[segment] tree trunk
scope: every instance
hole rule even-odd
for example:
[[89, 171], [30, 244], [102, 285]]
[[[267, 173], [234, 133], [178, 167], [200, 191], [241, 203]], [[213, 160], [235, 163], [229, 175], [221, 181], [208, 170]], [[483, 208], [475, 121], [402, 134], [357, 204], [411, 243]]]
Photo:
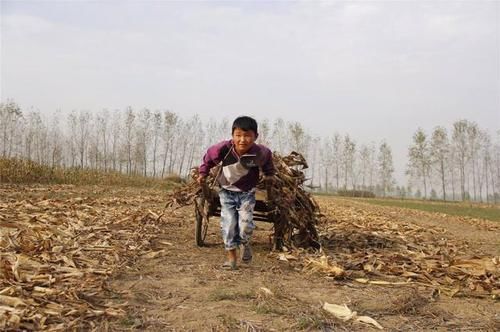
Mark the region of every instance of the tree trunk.
[[167, 141], [165, 147], [165, 152], [163, 160], [162, 170], [161, 174], [161, 178], [164, 178], [166, 167], [166, 163], [168, 155], [169, 149], [169, 144]]
[[325, 192], [328, 192], [328, 167], [325, 167]]
[[484, 161], [485, 169], [484, 171], [485, 175], [485, 179], [486, 195], [486, 202], [489, 203], [489, 192], [488, 169], [488, 161], [486, 157]]
[[442, 185], [443, 197], [443, 201], [446, 201], [446, 191], [445, 178], [444, 161], [445, 160], [441, 159], [441, 175]]
[[476, 156], [472, 155], [472, 169], [473, 185], [474, 201], [477, 201], [476, 186], [476, 172], [475, 157]]

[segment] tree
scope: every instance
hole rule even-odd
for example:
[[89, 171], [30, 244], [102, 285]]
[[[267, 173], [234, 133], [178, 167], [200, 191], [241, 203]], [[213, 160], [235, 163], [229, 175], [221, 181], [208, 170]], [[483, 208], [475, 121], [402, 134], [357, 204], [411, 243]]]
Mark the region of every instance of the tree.
[[378, 160], [379, 171], [380, 183], [384, 198], [386, 195], [386, 193], [391, 191], [392, 185], [394, 181], [393, 176], [394, 168], [393, 163], [392, 152], [390, 146], [386, 142], [382, 142], [379, 149]]
[[126, 111], [124, 129], [125, 129], [124, 142], [124, 149], [127, 159], [127, 174], [132, 174], [132, 150], [134, 137], [135, 115], [131, 107], [127, 107]]
[[153, 158], [152, 162], [153, 172], [152, 177], [156, 177], [157, 155], [158, 149], [160, 142], [162, 127], [162, 116], [161, 112], [158, 111], [153, 114], [153, 130], [152, 134], [153, 144]]
[[297, 122], [293, 122], [295, 123], [289, 123], [288, 126], [289, 131], [291, 139], [292, 139], [292, 150], [303, 154], [305, 151], [305, 135], [306, 137], [305, 131], [301, 124]]
[[[321, 151], [322, 149], [323, 153], [320, 153], [319, 160], [320, 158], [320, 164], [323, 168], [324, 172], [324, 191], [327, 192], [329, 191], [329, 170], [331, 166], [332, 162], [333, 159], [331, 154], [332, 150], [330, 146], [330, 142], [328, 140], [321, 142], [320, 138], [316, 138], [314, 141], [314, 145], [318, 147], [321, 143], [323, 145]], [[321, 170], [320, 173], [320, 179], [321, 177]], [[313, 170], [314, 168], [314, 162], [313, 164]], [[321, 181], [320, 183], [320, 188], [321, 186]]]
[[431, 160], [430, 154], [430, 150], [428, 144], [426, 135], [420, 127], [416, 132], [413, 137], [413, 145], [410, 146], [408, 155], [409, 157], [409, 174], [415, 175], [422, 180], [424, 191], [424, 198], [427, 198], [427, 183], [430, 170]]
[[354, 177], [354, 158], [356, 150], [356, 146], [355, 142], [351, 140], [350, 136], [348, 134], [344, 136], [343, 147], [343, 151], [342, 158], [344, 174], [344, 189], [347, 189], [348, 176]]
[[271, 130], [269, 122], [266, 118], [263, 120], [259, 122], [259, 127], [258, 132], [259, 130], [259, 135], [258, 139], [259, 143], [269, 147], [272, 145], [271, 140]]
[[187, 122], [183, 121], [181, 121], [182, 125], [181, 129], [182, 135], [179, 135], [179, 140], [177, 141], [180, 148], [179, 151], [180, 152], [179, 157], [179, 166], [178, 173], [181, 177], [182, 173], [186, 156], [187, 151], [189, 143], [189, 138], [190, 134], [189, 134], [192, 130], [192, 126], [191, 121]]
[[491, 141], [491, 137], [488, 132], [482, 131], [481, 134], [481, 142], [480, 146], [481, 148], [480, 152], [480, 157], [483, 167], [483, 176], [481, 177], [480, 184], [481, 200], [482, 198], [482, 184], [484, 178], [485, 191], [485, 196], [488, 203], [490, 199], [490, 189], [495, 191], [495, 183], [494, 167], [492, 166], [492, 162], [493, 146]]
[[456, 181], [456, 172], [457, 168], [455, 162], [457, 159], [456, 149], [454, 145], [450, 144], [449, 143], [448, 161], [447, 166], [448, 172], [450, 176], [449, 183], [451, 185], [452, 195], [453, 202], [456, 198], [456, 193], [455, 189]]
[[478, 180], [477, 171], [478, 170], [477, 163], [477, 155], [480, 145], [479, 141], [480, 139], [480, 131], [476, 123], [470, 122], [467, 128], [467, 135], [469, 147], [470, 155], [470, 159], [472, 163], [472, 170], [473, 188], [474, 200], [477, 201], [477, 193], [476, 189], [478, 184]]
[[436, 200], [437, 198], [437, 192], [433, 189], [431, 189], [430, 195], [430, 199], [432, 200]]
[[189, 171], [193, 165], [194, 159], [195, 154], [200, 154], [200, 145], [196, 142], [201, 141], [201, 143], [204, 139], [204, 133], [202, 124], [200, 119], [198, 115], [194, 115], [188, 124], [189, 131], [188, 138], [189, 149], [188, 154], [186, 171], [183, 173], [180, 171], [179, 175], [183, 176], [184, 174], [189, 175]]
[[370, 166], [370, 150], [367, 145], [362, 145], [359, 153], [360, 165], [361, 176], [362, 186], [363, 190], [366, 190], [366, 183], [369, 178]]
[[431, 163], [436, 166], [441, 180], [442, 190], [443, 196], [443, 200], [446, 200], [446, 181], [445, 177], [446, 173], [446, 163], [449, 150], [449, 144], [446, 129], [442, 127], [436, 127], [433, 132], [431, 140]]
[[34, 155], [34, 160], [41, 164], [48, 164], [48, 145], [47, 128], [45, 124], [39, 111], [38, 110], [30, 112], [32, 119], [32, 123], [34, 135], [33, 137]]
[[324, 165], [325, 162], [328, 163], [328, 157], [325, 157], [325, 155], [329, 155], [330, 151], [328, 149], [328, 142], [323, 140], [319, 136], [312, 139], [309, 152], [310, 156], [308, 161], [310, 166], [308, 170], [309, 170], [311, 174], [309, 187], [314, 190], [317, 187], [321, 188], [322, 175], [321, 173], [323, 168], [326, 168], [325, 172], [328, 174], [328, 170], [330, 167], [330, 165]]
[[490, 170], [491, 170], [492, 192], [493, 190], [492, 198], [494, 203], [496, 204], [500, 195], [500, 129], [497, 133], [497, 138], [495, 143], [492, 148], [491, 165]]
[[63, 156], [63, 148], [61, 140], [62, 135], [60, 129], [60, 121], [59, 123], [61, 117], [56, 114], [53, 118], [50, 126], [49, 135], [49, 140], [51, 147], [51, 167], [60, 166]]
[[162, 169], [161, 177], [163, 178], [166, 174], [167, 168], [166, 169], [167, 161], [167, 157], [169, 160], [168, 174], [172, 172], [172, 153], [173, 149], [172, 148], [174, 136], [174, 131], [179, 119], [175, 113], [169, 111], [165, 111], [163, 115], [163, 131], [162, 136], [164, 144], [163, 164]]
[[377, 152], [376, 145], [373, 141], [369, 146], [370, 157], [369, 168], [369, 189], [370, 191], [374, 191], [374, 176], [376, 175], [377, 171]]
[[20, 108], [15, 102], [11, 101], [7, 101], [6, 103], [0, 103], [0, 127], [2, 138], [2, 157], [11, 157], [15, 141], [15, 137], [19, 126], [23, 117], [22, 112]]
[[91, 127], [96, 129], [89, 132], [89, 146], [87, 154], [88, 154], [88, 160], [90, 164], [90, 168], [95, 169], [99, 169], [100, 165], [100, 158], [102, 158], [102, 154], [100, 150], [99, 122], [97, 115], [93, 120], [93, 123], [91, 123]]
[[67, 139], [70, 150], [71, 166], [72, 167], [76, 167], [77, 153], [77, 147], [76, 134], [75, 136], [77, 129], [77, 116], [76, 111], [72, 111], [70, 115], [68, 117], [69, 126], [68, 127], [70, 132], [68, 133], [67, 134], [68, 139]]
[[332, 151], [333, 164], [336, 183], [336, 190], [338, 190], [340, 186], [339, 187], [340, 175], [341, 160], [342, 150], [342, 145], [341, 136], [337, 133], [335, 133], [331, 140], [331, 144], [330, 144]]
[[288, 148], [287, 143], [286, 145], [287, 140], [286, 135], [287, 137], [286, 130], [285, 122], [282, 118], [277, 118], [274, 122], [273, 127], [273, 131], [272, 136], [277, 150], [280, 154], [284, 154], [286, 149]]
[[148, 149], [151, 138], [151, 133], [150, 133], [152, 113], [149, 109], [145, 108], [139, 114], [139, 126], [137, 129], [137, 159], [142, 165], [142, 172], [143, 176], [147, 176], [148, 154]]
[[119, 156], [121, 135], [122, 129], [122, 123], [121, 114], [119, 110], [115, 110], [113, 114], [112, 122], [111, 127], [111, 153], [112, 167], [114, 171], [118, 171], [117, 164], [118, 163], [120, 167], [121, 172], [121, 161]]
[[461, 120], [453, 123], [453, 130], [452, 139], [456, 154], [456, 158], [458, 162], [462, 200], [466, 200], [466, 192], [465, 188], [466, 176], [466, 167], [468, 162], [470, 158], [470, 150], [468, 142], [468, 130], [470, 123], [466, 120]]
[[24, 125], [25, 126], [24, 135], [25, 133], [24, 140], [24, 153], [27, 159], [34, 160], [34, 144], [37, 127], [38, 118], [39, 118], [38, 114], [32, 111], [27, 114]]
[[80, 166], [82, 169], [85, 165], [87, 148], [88, 147], [90, 128], [89, 128], [91, 116], [89, 112], [85, 111], [80, 111], [78, 115], [77, 122], [77, 149], [79, 153], [80, 159]]
[[102, 160], [104, 164], [104, 171], [108, 171], [108, 163], [109, 155], [108, 157], [109, 133], [109, 111], [105, 109], [100, 113], [96, 116], [97, 128], [98, 133], [98, 137], [100, 137], [100, 141], [103, 149], [102, 156]]
[[400, 197], [401, 199], [405, 199], [407, 196], [408, 192], [406, 188], [404, 187], [406, 186], [401, 186], [400, 189]]

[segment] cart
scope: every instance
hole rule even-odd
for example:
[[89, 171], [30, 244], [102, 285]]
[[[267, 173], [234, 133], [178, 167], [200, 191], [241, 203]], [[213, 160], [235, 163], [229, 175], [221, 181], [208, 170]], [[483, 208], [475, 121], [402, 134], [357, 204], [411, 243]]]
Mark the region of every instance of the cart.
[[[217, 190], [212, 189], [204, 182], [202, 185], [202, 189], [195, 199], [195, 244], [200, 247], [205, 245], [205, 239], [207, 234], [209, 222], [212, 217], [220, 217], [221, 207]], [[253, 217], [254, 221], [260, 221], [274, 224], [274, 229], [273, 244], [275, 248], [280, 248], [282, 245], [282, 237], [277, 232], [276, 222], [279, 220], [277, 211], [268, 200], [270, 188], [265, 191], [257, 189], [256, 194], [256, 202]]]

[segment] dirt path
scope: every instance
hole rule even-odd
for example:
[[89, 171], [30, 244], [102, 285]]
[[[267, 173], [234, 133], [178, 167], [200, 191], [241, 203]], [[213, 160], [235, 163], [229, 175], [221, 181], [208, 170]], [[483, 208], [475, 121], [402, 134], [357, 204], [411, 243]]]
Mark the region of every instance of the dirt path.
[[[182, 208], [166, 218], [164, 231], [154, 245], [156, 250], [165, 250], [155, 258], [141, 260], [137, 266], [129, 267], [116, 277], [111, 285], [130, 305], [128, 316], [112, 326], [114, 330], [128, 330], [133, 329], [153, 331], [173, 330], [177, 331], [236, 330], [290, 330], [363, 331], [376, 329], [360, 323], [346, 323], [334, 319], [321, 309], [322, 302], [345, 304], [360, 314], [368, 315], [375, 319], [388, 330], [400, 331], [413, 330], [498, 330], [500, 305], [492, 299], [439, 297], [433, 298], [431, 288], [420, 286], [388, 286], [364, 285], [349, 281], [335, 281], [320, 275], [313, 275], [303, 272], [297, 264], [277, 260], [275, 255], [270, 254], [269, 237], [271, 233], [267, 224], [260, 223], [254, 237], [254, 262], [249, 266], [241, 266], [239, 271], [230, 272], [219, 269], [223, 258], [222, 244], [219, 237], [218, 220], [213, 218], [207, 239], [209, 246], [201, 248], [194, 246], [193, 227], [194, 214], [191, 208]], [[394, 215], [395, 220], [418, 223], [425, 227], [431, 226], [446, 229], [446, 236], [457, 236], [470, 243], [466, 251], [498, 254], [499, 229], [472, 225], [468, 222], [448, 219], [443, 223], [443, 216], [417, 215], [411, 210], [384, 208], [385, 212]], [[342, 208], [356, 207], [379, 212], [381, 208], [346, 200], [335, 200], [333, 204]], [[274, 294], [269, 296], [262, 288], [270, 289]], [[327, 204], [326, 199], [319, 199], [322, 206]]]

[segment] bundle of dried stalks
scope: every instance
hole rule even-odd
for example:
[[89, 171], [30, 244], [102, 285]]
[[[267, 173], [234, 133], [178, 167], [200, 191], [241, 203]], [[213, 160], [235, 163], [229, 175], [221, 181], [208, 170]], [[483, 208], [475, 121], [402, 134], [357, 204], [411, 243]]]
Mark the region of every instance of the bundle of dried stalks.
[[116, 269], [124, 265], [130, 265], [139, 255], [150, 251], [151, 240], [159, 233], [159, 216], [152, 211], [130, 210], [122, 217], [116, 213], [115, 206], [121, 203], [119, 199], [108, 202], [96, 202], [89, 198], [76, 198], [65, 200], [55, 200], [47, 199], [36, 201], [20, 200], [0, 201], [0, 330], [66, 330], [81, 329], [85, 330], [100, 329], [107, 318], [124, 315], [123, 303], [113, 302], [107, 288], [107, 280]]
[[[321, 215], [317, 203], [309, 193], [304, 190], [303, 185], [306, 180], [303, 170], [308, 167], [306, 160], [300, 153], [292, 152], [287, 156], [283, 157], [274, 152], [273, 159], [276, 170], [276, 174], [271, 187], [267, 189], [263, 178], [261, 178], [257, 187], [260, 190], [268, 190], [271, 199], [267, 199], [266, 203], [270, 211], [268, 215], [269, 219], [274, 221], [275, 231], [275, 237], [278, 247], [284, 244], [306, 247], [312, 247], [319, 248], [318, 237], [316, 226]], [[191, 205], [202, 192], [200, 185], [195, 180], [198, 175], [198, 169], [192, 169], [192, 180], [185, 185], [173, 191], [167, 199], [167, 207]], [[212, 189], [215, 185], [220, 166], [213, 168], [207, 180]], [[214, 190], [212, 195], [217, 195]]]
[[[303, 185], [306, 179], [302, 170], [308, 168], [305, 158], [300, 153], [292, 152], [287, 156], [281, 157], [275, 153], [273, 160], [276, 170], [276, 179], [272, 186], [270, 195], [273, 198], [267, 202], [273, 208], [274, 214], [272, 218], [275, 222], [275, 232], [278, 239], [282, 238], [284, 244], [292, 244], [299, 247], [312, 247], [316, 249], [320, 249], [318, 234], [316, 228], [321, 216], [319, 206], [312, 196], [304, 190]], [[264, 189], [264, 185], [262, 181], [258, 185], [259, 188]]]

